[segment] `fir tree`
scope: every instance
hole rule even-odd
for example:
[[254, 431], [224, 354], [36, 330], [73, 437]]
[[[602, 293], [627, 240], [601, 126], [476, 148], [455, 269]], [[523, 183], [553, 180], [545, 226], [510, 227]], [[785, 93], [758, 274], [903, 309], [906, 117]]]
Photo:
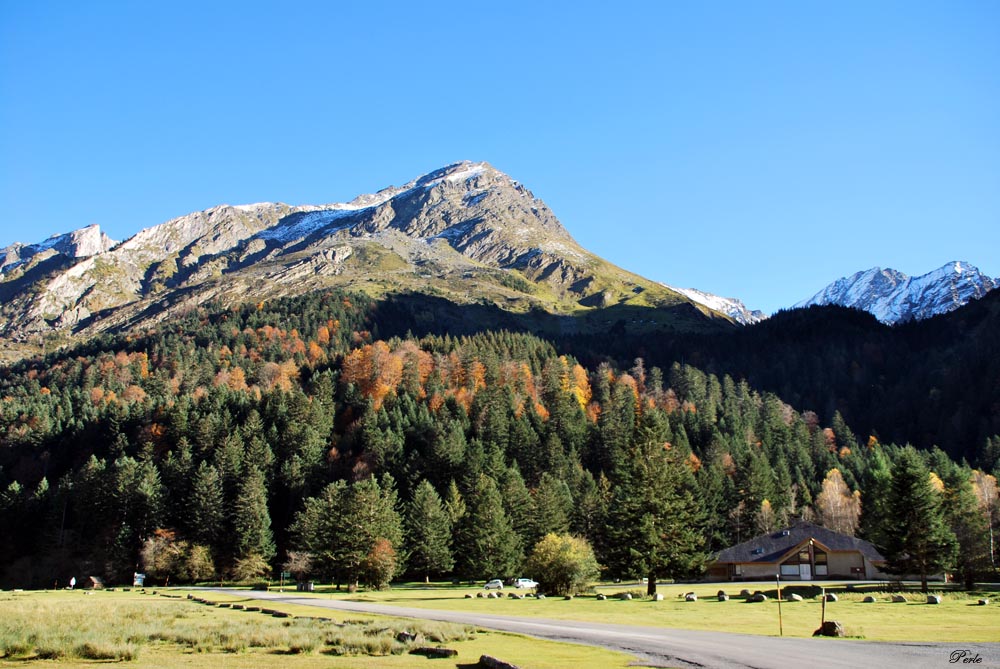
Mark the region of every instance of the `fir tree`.
[[454, 565], [454, 561], [451, 549], [451, 522], [439, 496], [430, 483], [425, 480], [419, 483], [414, 491], [413, 498], [408, 506], [406, 530], [409, 553], [409, 565], [414, 572], [423, 574], [427, 583], [431, 574], [442, 574], [451, 571]]
[[703, 553], [702, 511], [693, 493], [694, 482], [685, 462], [681, 461], [659, 442], [642, 436], [629, 449], [614, 471], [612, 499], [608, 516], [607, 538], [605, 562], [615, 576], [636, 577], [644, 575], [648, 578], [647, 594], [655, 594], [657, 577], [689, 575], [699, 569], [705, 557]]
[[237, 499], [234, 506], [234, 515], [233, 522], [235, 557], [240, 560], [256, 554], [267, 562], [274, 557], [275, 551], [263, 474], [255, 467], [250, 467], [241, 483]]
[[928, 576], [953, 567], [957, 545], [955, 535], [946, 524], [940, 495], [931, 485], [929, 472], [920, 457], [912, 447], [908, 447], [899, 454], [893, 468], [893, 475], [887, 507], [888, 515], [884, 529], [886, 568], [889, 573], [900, 575], [916, 575], [920, 577], [922, 591], [926, 593]]
[[466, 513], [459, 522], [455, 548], [460, 572], [469, 579], [478, 578], [513, 577], [523, 561], [521, 541], [504, 510], [501, 496], [493, 479], [483, 473], [478, 479], [468, 498]]

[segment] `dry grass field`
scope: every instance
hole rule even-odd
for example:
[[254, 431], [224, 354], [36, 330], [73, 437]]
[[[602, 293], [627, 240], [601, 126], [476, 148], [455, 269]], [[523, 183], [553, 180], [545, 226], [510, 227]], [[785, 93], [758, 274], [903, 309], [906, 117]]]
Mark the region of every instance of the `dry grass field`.
[[[37, 662], [62, 668], [89, 667], [110, 662], [125, 662], [139, 668], [171, 669], [175, 667], [273, 668], [278, 661], [283, 668], [310, 669], [314, 667], [391, 669], [426, 665], [427, 659], [407, 653], [416, 646], [443, 646], [459, 651], [456, 657], [446, 661], [448, 666], [476, 663], [483, 654], [544, 669], [579, 669], [583, 667], [626, 667], [632, 657], [589, 647], [549, 642], [482, 630], [463, 625], [351, 615], [349, 620], [324, 620], [313, 617], [331, 614], [306, 607], [275, 606], [287, 617], [194, 602], [177, 593], [46, 591], [42, 592], [0, 592], [0, 667], [18, 667]], [[404, 630], [421, 636], [416, 642], [400, 642], [396, 635]]]

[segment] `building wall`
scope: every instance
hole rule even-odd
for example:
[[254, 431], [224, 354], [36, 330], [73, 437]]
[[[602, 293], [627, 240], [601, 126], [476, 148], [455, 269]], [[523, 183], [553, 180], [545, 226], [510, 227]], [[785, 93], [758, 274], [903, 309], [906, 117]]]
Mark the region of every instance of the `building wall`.
[[[876, 579], [889, 580], [889, 576], [881, 571], [859, 552], [833, 553], [827, 553], [827, 575], [818, 575], [813, 571], [812, 580], [869, 580]], [[775, 563], [742, 564], [738, 565], [740, 573], [736, 573], [735, 566], [727, 563], [717, 563], [709, 567], [705, 579], [711, 582], [772, 580], [779, 571], [779, 565]], [[792, 581], [798, 580], [796, 576], [782, 575], [782, 580]], [[851, 571], [856, 568], [861, 571]]]
[[827, 554], [828, 566], [828, 574], [826, 578], [850, 579], [851, 578], [862, 579], [866, 578], [866, 568], [864, 556], [860, 552], [838, 553], [831, 552]]

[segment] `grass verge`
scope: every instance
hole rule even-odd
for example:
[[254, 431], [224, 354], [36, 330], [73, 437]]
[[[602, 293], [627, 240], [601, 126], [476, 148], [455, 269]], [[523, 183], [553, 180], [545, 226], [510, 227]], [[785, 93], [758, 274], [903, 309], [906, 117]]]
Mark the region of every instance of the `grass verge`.
[[[480, 630], [464, 625], [352, 614], [348, 622], [317, 618], [316, 608], [246, 600], [238, 596], [202, 593], [214, 600], [201, 605], [178, 593], [114, 592], [48, 591], [0, 593], [0, 667], [24, 666], [25, 662], [46, 660], [59, 667], [89, 667], [110, 661], [125, 662], [134, 667], [166, 669], [205, 666], [273, 669], [276, 663], [296, 669], [317, 667], [400, 668], [424, 664], [427, 660], [407, 653], [412, 647], [444, 645], [459, 652], [446, 666], [474, 664], [482, 653], [541, 669], [624, 668], [634, 659], [625, 654]], [[236, 606], [270, 608], [281, 616], [232, 607]], [[415, 641], [399, 641], [397, 633], [404, 631], [418, 636]]]
[[[617, 585], [597, 588], [608, 599], [601, 601], [593, 595], [577, 597], [568, 601], [561, 598], [485, 599], [475, 597], [482, 587], [413, 584], [378, 592], [346, 593], [326, 590], [312, 595], [411, 607], [594, 622], [606, 622], [697, 630], [724, 631], [773, 636], [779, 635], [778, 607], [773, 583], [659, 585], [658, 592], [664, 596], [663, 601], [645, 599], [643, 586]], [[848, 590], [846, 584], [823, 584], [837, 594], [838, 601], [826, 603], [825, 619], [841, 621], [850, 637], [881, 641], [997, 642], [1000, 635], [1000, 593], [943, 591], [940, 605], [926, 605], [926, 597], [918, 593], [906, 593], [904, 603], [891, 603], [891, 594], [872, 587]], [[808, 637], [819, 627], [823, 610], [819, 585], [783, 584], [782, 620], [783, 636]], [[770, 597], [764, 603], [748, 603], [737, 594], [744, 588], [763, 591]], [[716, 595], [721, 588], [732, 597], [728, 602], [719, 602]], [[634, 595], [632, 600], [621, 600], [616, 596], [629, 591]], [[803, 601], [788, 601], [793, 592], [802, 593]], [[693, 591], [699, 600], [690, 602], [682, 596]], [[977, 606], [980, 597], [990, 598], [989, 606]], [[864, 603], [864, 596], [876, 596], [876, 603]]]

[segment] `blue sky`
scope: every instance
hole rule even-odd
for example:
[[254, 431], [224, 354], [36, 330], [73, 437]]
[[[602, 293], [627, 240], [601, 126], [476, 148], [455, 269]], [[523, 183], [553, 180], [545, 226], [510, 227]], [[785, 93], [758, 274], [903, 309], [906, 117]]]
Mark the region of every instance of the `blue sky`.
[[751, 307], [772, 311], [805, 298], [840, 276], [877, 265], [919, 275], [952, 260], [967, 260], [995, 278], [1000, 276], [1000, 10], [998, 2], [656, 2], [214, 3], [10, 2], [0, 4], [0, 247], [98, 223], [116, 240], [184, 213], [219, 205], [276, 200], [296, 204], [344, 201], [461, 159], [486, 160], [525, 184], [543, 198], [583, 247], [653, 280], [742, 298]]

